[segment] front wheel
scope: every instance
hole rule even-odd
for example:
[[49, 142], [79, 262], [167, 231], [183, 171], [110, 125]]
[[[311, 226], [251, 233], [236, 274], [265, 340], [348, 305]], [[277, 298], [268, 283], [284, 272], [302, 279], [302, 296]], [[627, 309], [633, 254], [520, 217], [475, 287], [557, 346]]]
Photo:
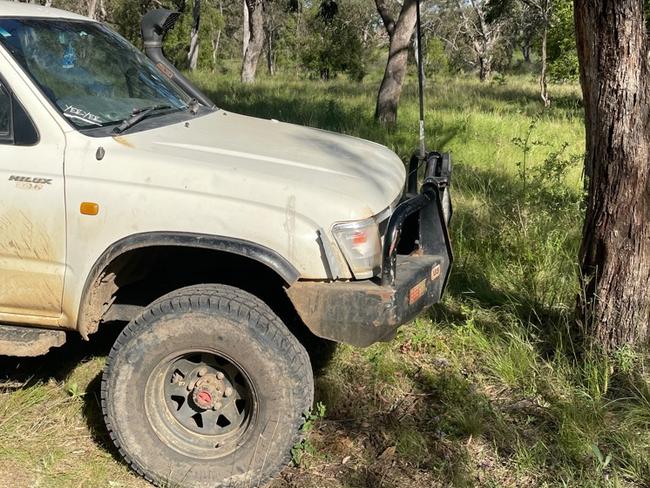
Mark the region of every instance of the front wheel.
[[157, 485], [199, 488], [257, 486], [277, 474], [289, 458], [291, 447], [297, 442], [303, 415], [311, 406], [313, 399], [313, 376], [307, 352], [265, 303], [244, 291], [224, 285], [199, 285], [178, 290], [156, 301], [125, 328], [113, 347], [106, 366], [102, 383], [102, 405], [108, 431], [125, 460], [140, 474]]

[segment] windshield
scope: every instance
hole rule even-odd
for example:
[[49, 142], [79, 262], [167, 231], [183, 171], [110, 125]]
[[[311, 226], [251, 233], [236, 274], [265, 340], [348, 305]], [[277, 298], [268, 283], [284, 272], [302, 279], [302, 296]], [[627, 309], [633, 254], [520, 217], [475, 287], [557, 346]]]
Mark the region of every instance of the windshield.
[[79, 129], [115, 125], [130, 117], [134, 112], [151, 107], [158, 107], [161, 114], [187, 109], [191, 101], [189, 96], [160, 73], [149, 59], [124, 39], [103, 25], [91, 22], [49, 19], [20, 19], [0, 18], [0, 42], [15, 58], [37, 83], [44, 93], [70, 122]]

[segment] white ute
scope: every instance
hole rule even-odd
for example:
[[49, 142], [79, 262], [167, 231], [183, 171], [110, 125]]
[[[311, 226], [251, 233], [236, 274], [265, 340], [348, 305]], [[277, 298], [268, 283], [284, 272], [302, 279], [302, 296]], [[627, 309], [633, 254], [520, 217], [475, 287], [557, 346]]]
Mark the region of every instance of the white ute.
[[125, 326], [111, 350], [104, 373], [101, 397], [107, 429], [128, 464], [154, 484], [190, 487], [257, 486], [275, 476], [287, 461], [313, 397], [313, 374], [305, 345], [321, 338], [361, 346], [392, 338], [398, 327], [441, 298], [453, 261], [447, 228], [451, 212], [448, 187], [451, 170], [448, 156], [433, 152], [411, 160], [408, 184], [404, 164], [391, 150], [372, 142], [275, 121], [252, 118], [219, 109], [164, 58], [161, 42], [179, 14], [157, 9], [142, 19], [146, 56], [103, 24], [68, 12], [22, 3], [0, 1], [0, 355], [37, 356], [64, 344], [67, 334], [75, 331], [88, 340], [100, 326]]

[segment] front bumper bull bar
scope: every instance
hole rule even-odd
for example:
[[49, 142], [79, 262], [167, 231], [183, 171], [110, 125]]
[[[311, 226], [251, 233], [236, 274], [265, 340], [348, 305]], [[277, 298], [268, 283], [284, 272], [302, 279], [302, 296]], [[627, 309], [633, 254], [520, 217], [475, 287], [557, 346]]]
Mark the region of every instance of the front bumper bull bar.
[[[394, 337], [399, 326], [411, 320], [426, 308], [440, 301], [447, 284], [453, 261], [453, 255], [448, 228], [452, 213], [450, 193], [451, 165], [449, 156], [434, 152], [427, 155], [424, 162], [415, 156], [411, 161], [407, 188], [401, 202], [390, 217], [384, 237], [381, 279], [377, 280], [319, 282], [299, 281], [286, 291], [303, 321], [316, 336], [363, 347], [379, 341], [388, 341]], [[421, 163], [425, 164], [423, 184], [417, 194], [417, 170]]]

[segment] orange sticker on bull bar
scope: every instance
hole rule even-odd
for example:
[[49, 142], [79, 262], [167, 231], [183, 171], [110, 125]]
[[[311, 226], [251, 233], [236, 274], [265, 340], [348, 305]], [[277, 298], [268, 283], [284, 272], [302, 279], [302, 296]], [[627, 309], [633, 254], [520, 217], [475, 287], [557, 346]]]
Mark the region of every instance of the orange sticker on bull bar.
[[436, 264], [436, 265], [432, 267], [431, 274], [431, 280], [433, 281], [440, 277], [441, 273], [441, 268], [440, 264]]
[[420, 282], [412, 288], [409, 292], [409, 304], [411, 305], [421, 299], [425, 294], [427, 290], [427, 280], [425, 279]]

